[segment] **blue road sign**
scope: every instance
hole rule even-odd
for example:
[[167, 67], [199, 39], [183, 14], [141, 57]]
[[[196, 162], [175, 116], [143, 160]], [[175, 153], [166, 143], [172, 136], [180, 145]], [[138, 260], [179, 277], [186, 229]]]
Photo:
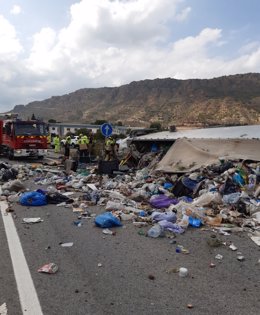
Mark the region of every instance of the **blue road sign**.
[[100, 130], [101, 128], [101, 132], [105, 137], [109, 137], [112, 133], [113, 129], [111, 125], [108, 123], [103, 123], [105, 124], [101, 125]]

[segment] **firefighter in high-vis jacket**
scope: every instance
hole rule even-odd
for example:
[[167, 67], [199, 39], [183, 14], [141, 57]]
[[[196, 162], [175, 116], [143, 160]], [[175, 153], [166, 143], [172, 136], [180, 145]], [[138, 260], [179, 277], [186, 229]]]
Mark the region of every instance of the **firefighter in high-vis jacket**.
[[54, 151], [55, 153], [59, 153], [60, 151], [60, 139], [58, 135], [56, 135], [53, 139], [54, 147]]
[[77, 142], [77, 144], [79, 148], [79, 161], [82, 163], [87, 162], [88, 151], [89, 139], [87, 136], [88, 135], [83, 135], [81, 133]]
[[105, 141], [105, 161], [111, 161], [116, 159], [115, 149], [115, 145], [116, 143], [114, 138], [110, 136], [111, 137], [106, 138]]

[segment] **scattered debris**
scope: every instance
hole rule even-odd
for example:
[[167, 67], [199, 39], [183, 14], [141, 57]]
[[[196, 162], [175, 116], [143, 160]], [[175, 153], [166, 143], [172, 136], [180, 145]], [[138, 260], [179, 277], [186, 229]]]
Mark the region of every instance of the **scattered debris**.
[[38, 269], [39, 274], [40, 273], [44, 273], [53, 274], [57, 272], [58, 270], [58, 266], [54, 263], [49, 263], [42, 266], [42, 267]]
[[207, 241], [207, 244], [211, 247], [218, 247], [224, 244], [223, 243], [223, 242], [214, 235], [213, 234], [214, 238], [210, 237]]
[[71, 247], [75, 244], [72, 242], [66, 242], [68, 243], [63, 243], [59, 244], [62, 246], [60, 247]]
[[245, 259], [246, 258], [242, 255], [238, 255], [237, 258], [238, 261], [244, 261]]
[[[0, 199], [7, 199], [10, 205], [17, 203], [26, 206], [41, 206], [49, 204], [56, 204], [58, 212], [62, 210], [71, 211], [75, 217], [73, 224], [78, 227], [82, 226], [84, 219], [89, 219], [98, 227], [103, 228], [102, 233], [106, 235], [116, 235], [110, 228], [131, 225], [136, 228], [137, 234], [150, 237], [149, 241], [156, 245], [162, 237], [169, 238], [168, 243], [176, 245], [176, 253], [189, 254], [189, 250], [179, 244], [182, 234], [188, 229], [210, 231], [211, 235], [207, 239], [210, 253], [221, 246], [235, 251], [239, 250], [234, 244], [220, 238], [236, 233], [246, 233], [256, 245], [260, 247], [260, 161], [220, 158], [206, 161], [202, 164], [197, 161], [190, 161], [185, 165], [184, 161], [175, 161], [173, 173], [171, 167], [162, 169], [157, 167], [162, 161], [162, 151], [147, 153], [143, 154], [132, 148], [131, 154], [122, 158], [123, 163], [118, 170], [108, 174], [100, 174], [98, 165], [81, 165], [77, 171], [68, 171], [61, 165], [45, 166], [41, 164], [8, 165], [8, 163], [1, 163], [0, 174]], [[56, 273], [59, 267], [53, 263], [49, 263], [40, 268], [37, 272]], [[186, 277], [190, 273], [186, 267], [168, 269], [166, 273], [178, 273], [180, 277]], [[24, 182], [29, 179], [34, 180], [35, 185], [40, 187], [35, 191], [27, 191]], [[42, 218], [25, 218], [21, 221], [28, 224], [42, 222]], [[96, 205], [104, 208], [104, 213], [96, 215], [90, 208]], [[246, 259], [242, 254], [237, 252], [237, 260], [242, 262]], [[223, 255], [215, 253], [215, 260], [223, 261]], [[59, 244], [63, 247], [73, 247], [73, 242]], [[215, 268], [216, 264], [211, 262], [208, 267]], [[155, 276], [149, 274], [148, 279], [155, 280]], [[193, 155], [188, 155], [184, 159], [192, 159]], [[188, 304], [187, 308], [193, 308], [193, 304]], [[102, 263], [98, 263], [98, 267], [102, 267]], [[89, 221], [85, 220], [86, 226]]]
[[188, 269], [183, 267], [180, 267], [179, 270], [179, 276], [182, 277], [187, 277], [188, 275]]
[[155, 280], [155, 276], [151, 274], [149, 274], [148, 277], [148, 279], [153, 280]]
[[108, 229], [103, 229], [102, 232], [103, 234], [110, 235], [115, 235], [116, 233], [107, 228]]
[[218, 253], [215, 257], [215, 259], [220, 260], [224, 259], [223, 258], [223, 255], [219, 254]]
[[8, 313], [8, 311], [6, 303], [2, 303], [4, 304], [0, 305], [0, 315], [7, 315]]
[[184, 248], [182, 245], [178, 245], [176, 248], [176, 253], [190, 254], [188, 253], [190, 253], [188, 249]]
[[229, 247], [232, 251], [236, 251], [237, 249], [237, 247], [232, 243]]
[[32, 224], [37, 223], [45, 221], [39, 217], [36, 218], [23, 218], [22, 222], [28, 224]]
[[81, 220], [77, 220], [79, 221], [73, 221], [73, 224], [78, 227], [81, 227], [82, 225], [82, 224]]

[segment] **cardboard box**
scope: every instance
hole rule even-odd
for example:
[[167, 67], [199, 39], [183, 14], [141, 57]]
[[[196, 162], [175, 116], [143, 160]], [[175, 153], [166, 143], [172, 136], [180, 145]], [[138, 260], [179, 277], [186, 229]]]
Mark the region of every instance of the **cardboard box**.
[[88, 145], [86, 144], [80, 144], [79, 147], [80, 150], [87, 150], [88, 149]]

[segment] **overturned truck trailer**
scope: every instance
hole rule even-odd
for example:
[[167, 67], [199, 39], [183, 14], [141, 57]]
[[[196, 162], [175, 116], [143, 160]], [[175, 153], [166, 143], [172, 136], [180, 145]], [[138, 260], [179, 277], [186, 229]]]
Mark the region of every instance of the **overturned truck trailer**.
[[260, 125], [248, 125], [246, 126], [224, 127], [205, 128], [201, 129], [178, 130], [175, 132], [165, 131], [134, 137], [131, 141], [132, 144], [135, 144], [136, 148], [141, 152], [146, 152], [151, 151], [154, 147], [160, 149], [169, 149], [174, 142], [178, 139], [185, 139], [183, 138], [192, 139], [260, 139]]
[[156, 170], [168, 173], [182, 173], [191, 172], [199, 168], [207, 166], [219, 162], [219, 160], [241, 160], [260, 161], [260, 140], [256, 139], [178, 139], [171, 147], [161, 161], [157, 164]]

